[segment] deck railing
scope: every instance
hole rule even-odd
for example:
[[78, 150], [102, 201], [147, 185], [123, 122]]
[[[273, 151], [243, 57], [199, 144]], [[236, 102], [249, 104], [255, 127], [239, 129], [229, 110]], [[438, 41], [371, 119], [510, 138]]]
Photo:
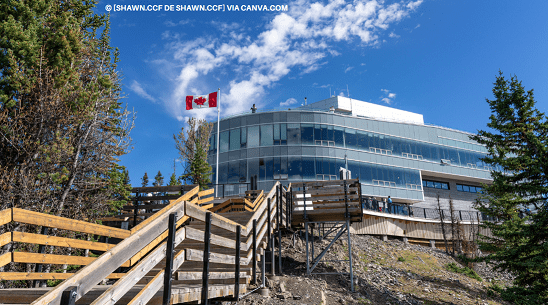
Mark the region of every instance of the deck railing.
[[[1, 246], [11, 242], [21, 242], [106, 251], [100, 256], [95, 258], [14, 252], [5, 253], [0, 258], [0, 264], [5, 265], [11, 262], [55, 264], [74, 264], [85, 266], [75, 273], [20, 273], [0, 272], [0, 279], [7, 280], [26, 279], [65, 279], [61, 283], [37, 299], [31, 304], [61, 304], [62, 295], [73, 295], [76, 301], [85, 297], [92, 304], [114, 304], [123, 298], [128, 299], [126, 304], [145, 304], [157, 295], [162, 286], [165, 292], [170, 289], [173, 276], [179, 281], [202, 280], [202, 300], [226, 295], [227, 290], [237, 298], [250, 278], [256, 283], [256, 267], [267, 246], [267, 237], [282, 223], [287, 221], [284, 207], [287, 190], [276, 183], [269, 193], [257, 197], [253, 204], [249, 220], [243, 225], [207, 210], [212, 203], [200, 200], [200, 193], [204, 196], [214, 193], [210, 189], [199, 193], [196, 187], [149, 217], [130, 230], [125, 230], [13, 208], [0, 212], [0, 225], [13, 221], [122, 239], [117, 245], [95, 242], [17, 232], [9, 232], [0, 236]], [[166, 297], [173, 303], [201, 300], [191, 293], [184, 294], [174, 287]], [[105, 287], [100, 295], [93, 300], [87, 294], [105, 279], [117, 279], [116, 284]], [[221, 296], [217, 290], [208, 289], [209, 282], [222, 280], [232, 282]], [[218, 271], [206, 268], [209, 264], [225, 266]], [[195, 262], [204, 267], [203, 272], [195, 271]], [[142, 289], [135, 291], [135, 283], [143, 283]], [[248, 266], [248, 270], [241, 274], [239, 266]], [[128, 267], [128, 272], [116, 272], [121, 267]], [[187, 261], [189, 268], [184, 268]]]

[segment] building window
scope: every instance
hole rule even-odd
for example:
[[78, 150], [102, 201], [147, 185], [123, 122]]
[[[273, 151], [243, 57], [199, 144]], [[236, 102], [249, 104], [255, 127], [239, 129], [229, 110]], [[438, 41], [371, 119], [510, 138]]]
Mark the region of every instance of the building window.
[[223, 153], [228, 151], [229, 149], [229, 131], [225, 131], [220, 133], [220, 152]]
[[259, 147], [260, 141], [259, 130], [259, 126], [254, 126], [252, 127], [248, 127], [248, 131], [247, 132], [248, 138], [247, 142], [248, 148]]
[[261, 146], [269, 146], [273, 145], [273, 125], [261, 125], [260, 128], [260, 142]]
[[465, 185], [461, 184], [457, 184], [457, 191], [475, 193], [482, 193], [483, 191], [482, 187], [477, 186]]
[[240, 148], [246, 148], [247, 140], [247, 129], [244, 127], [245, 128], [241, 128], [241, 135], [240, 144]]
[[423, 187], [433, 188], [440, 189], [449, 190], [449, 184], [445, 182], [434, 181], [428, 180], [423, 180]]
[[274, 139], [274, 145], [286, 145], [287, 143], [287, 129], [286, 124], [275, 124], [273, 125]]
[[241, 129], [238, 128], [230, 130], [230, 145], [229, 149], [232, 151], [233, 150], [237, 150], [241, 148], [240, 143], [241, 142], [240, 137], [240, 130]]

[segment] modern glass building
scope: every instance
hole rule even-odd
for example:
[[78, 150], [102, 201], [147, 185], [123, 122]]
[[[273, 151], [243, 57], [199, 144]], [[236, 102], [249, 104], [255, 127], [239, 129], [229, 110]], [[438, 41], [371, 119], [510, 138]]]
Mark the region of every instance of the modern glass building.
[[[344, 168], [351, 172], [351, 178], [359, 178], [362, 185], [362, 194], [379, 197], [391, 196], [395, 202], [424, 207], [437, 206], [438, 195], [443, 207], [448, 206], [448, 200], [452, 199], [456, 209], [464, 210], [471, 209], [472, 203], [481, 189], [482, 183], [491, 183], [490, 170], [480, 159], [486, 152], [486, 148], [469, 139], [470, 133], [424, 124], [422, 115], [343, 97], [333, 97], [328, 99], [294, 109], [261, 112], [255, 111], [222, 119], [220, 125], [219, 183], [237, 188], [239, 183], [249, 183], [252, 176], [257, 176], [259, 189], [269, 190], [277, 180], [285, 185], [302, 181], [339, 179], [339, 169]], [[210, 140], [209, 162], [213, 168], [212, 182], [216, 179], [216, 125]]]

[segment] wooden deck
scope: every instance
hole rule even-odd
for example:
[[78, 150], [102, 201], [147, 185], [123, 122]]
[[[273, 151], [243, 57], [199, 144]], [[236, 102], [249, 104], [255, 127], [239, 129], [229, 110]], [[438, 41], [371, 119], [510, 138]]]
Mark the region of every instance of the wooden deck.
[[316, 181], [292, 184], [293, 193], [292, 201], [293, 213], [291, 219], [292, 226], [299, 227], [306, 222], [322, 222], [345, 221], [347, 217], [350, 218], [351, 223], [362, 221], [362, 211], [360, 202], [361, 186], [357, 179], [351, 180]]
[[[402, 238], [404, 237], [415, 240], [419, 243], [422, 239], [425, 242], [430, 240], [437, 241], [443, 241], [443, 235], [440, 220], [414, 217], [364, 210], [362, 222], [352, 224], [352, 229], [351, 233], [357, 234], [376, 235], [384, 235]], [[468, 221], [460, 221], [466, 237], [470, 236], [472, 227], [477, 230], [478, 228], [478, 222]], [[449, 220], [444, 220], [446, 230], [447, 238], [451, 238], [450, 226], [451, 224]], [[479, 227], [479, 233], [487, 236], [491, 236], [489, 229]]]

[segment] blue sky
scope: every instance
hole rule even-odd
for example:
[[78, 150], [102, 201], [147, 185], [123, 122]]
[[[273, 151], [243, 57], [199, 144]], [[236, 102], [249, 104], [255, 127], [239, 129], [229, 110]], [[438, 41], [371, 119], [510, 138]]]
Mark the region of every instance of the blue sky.
[[[137, 112], [136, 126], [132, 133], [134, 150], [121, 158], [121, 164], [128, 167], [133, 185], [138, 185], [145, 171], [151, 179], [160, 170], [167, 181], [173, 170], [174, 159], [178, 158], [173, 138], [190, 116], [216, 120], [216, 109], [185, 111], [184, 96], [195, 94], [206, 94], [221, 89], [221, 117], [247, 111], [255, 103], [259, 109], [291, 108], [300, 105], [306, 96], [309, 103], [329, 97], [330, 93], [362, 100], [423, 114], [426, 123], [472, 132], [485, 128], [490, 112], [484, 98], [492, 98], [492, 85], [500, 69], [508, 77], [515, 74], [527, 89], [534, 88], [538, 109], [548, 113], [548, 1], [443, 1], [439, 0], [397, 1], [261, 1], [209, 1], [200, 2], [149, 0], [101, 0], [95, 10], [99, 13], [106, 13], [105, 5], [163, 5], [162, 10], [155, 12], [111, 11], [111, 45], [120, 49], [120, 69], [123, 75], [123, 88], [128, 106]], [[228, 12], [228, 5], [259, 4], [288, 5], [286, 12]], [[191, 4], [225, 5], [225, 12], [165, 11], [165, 5]], [[182, 173], [182, 166], [176, 165], [177, 176]]]

